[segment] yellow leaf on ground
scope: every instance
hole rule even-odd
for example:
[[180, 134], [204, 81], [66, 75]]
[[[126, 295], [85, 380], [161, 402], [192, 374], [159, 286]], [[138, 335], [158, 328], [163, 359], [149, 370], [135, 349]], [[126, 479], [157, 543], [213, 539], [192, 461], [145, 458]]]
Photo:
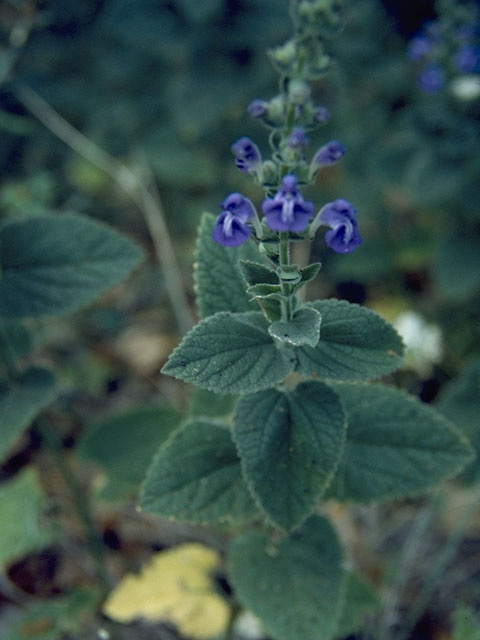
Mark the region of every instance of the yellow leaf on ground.
[[167, 621], [176, 624], [181, 633], [192, 638], [207, 639], [217, 636], [226, 630], [230, 615], [230, 608], [224, 599], [216, 593], [212, 574], [216, 568], [220, 566], [220, 557], [218, 553], [200, 544], [193, 543], [180, 545], [175, 548], [155, 554], [139, 575], [128, 574], [111, 593], [104, 605], [103, 612], [114, 620], [127, 623], [141, 617], [152, 622]]

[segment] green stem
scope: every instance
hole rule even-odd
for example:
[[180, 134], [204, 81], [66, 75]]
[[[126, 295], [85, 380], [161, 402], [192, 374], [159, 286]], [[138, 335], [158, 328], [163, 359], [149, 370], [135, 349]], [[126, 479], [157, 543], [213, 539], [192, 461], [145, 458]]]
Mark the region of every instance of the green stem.
[[85, 493], [79, 484], [75, 475], [65, 457], [63, 445], [57, 434], [44, 419], [38, 419], [35, 424], [54, 459], [61, 474], [71, 494], [74, 506], [78, 516], [83, 525], [85, 531], [88, 550], [93, 560], [98, 581], [101, 588], [106, 594], [110, 591], [111, 586], [103, 553], [103, 546], [93, 520]]
[[[279, 244], [279, 256], [280, 274], [282, 270], [282, 267], [290, 265], [290, 249], [289, 232], [279, 232], [280, 241]], [[292, 296], [289, 284], [281, 281], [282, 294], [284, 297], [281, 308], [282, 312], [282, 320], [287, 322], [291, 320], [292, 314]]]
[[286, 125], [285, 134], [287, 137], [291, 134], [295, 120], [296, 109], [296, 105], [294, 104], [289, 104], [288, 109], [286, 121]]

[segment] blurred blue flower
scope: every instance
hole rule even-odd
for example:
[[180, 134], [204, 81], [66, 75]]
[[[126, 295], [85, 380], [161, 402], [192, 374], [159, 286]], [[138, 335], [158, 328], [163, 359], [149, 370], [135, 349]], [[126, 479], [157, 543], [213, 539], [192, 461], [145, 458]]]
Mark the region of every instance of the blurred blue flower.
[[315, 122], [319, 124], [323, 124], [327, 123], [330, 118], [330, 111], [325, 107], [317, 107], [314, 113], [314, 118]]
[[251, 102], [247, 108], [247, 111], [251, 117], [256, 118], [261, 118], [268, 114], [268, 103], [263, 100], [256, 99]]
[[431, 63], [424, 67], [424, 68], [420, 73], [417, 80], [419, 88], [424, 92], [430, 94], [437, 93], [443, 89], [445, 85], [445, 74], [443, 68], [437, 63]]
[[234, 193], [228, 196], [221, 206], [223, 210], [218, 219], [212, 236], [215, 241], [225, 246], [235, 247], [244, 243], [250, 236], [251, 232], [249, 227], [245, 222], [254, 218], [256, 214], [254, 206], [250, 200], [238, 193]]
[[305, 200], [297, 187], [297, 178], [292, 175], [288, 175], [283, 178], [282, 186], [273, 199], [266, 199], [262, 205], [262, 210], [266, 217], [269, 228], [276, 231], [303, 231], [306, 229], [314, 211], [314, 203]]
[[346, 254], [352, 252], [364, 242], [359, 232], [356, 217], [356, 211], [349, 201], [342, 199], [338, 199], [334, 201], [326, 204], [319, 212], [312, 225], [312, 229], [316, 230], [319, 226], [324, 225], [332, 227], [325, 235], [325, 241], [330, 248], [339, 253]]
[[454, 64], [459, 71], [466, 73], [476, 73], [480, 71], [480, 46], [472, 45], [465, 45], [460, 48], [455, 55], [454, 60]]
[[242, 137], [233, 144], [231, 148], [232, 152], [236, 157], [236, 165], [239, 170], [245, 173], [250, 173], [260, 167], [261, 163], [261, 155], [258, 147], [249, 137]]
[[307, 147], [310, 141], [306, 134], [304, 129], [301, 127], [297, 127], [293, 129], [293, 130], [287, 141], [287, 146], [294, 149], [299, 149]]
[[431, 39], [426, 37], [422, 35], [418, 35], [410, 40], [407, 50], [407, 55], [410, 60], [417, 62], [422, 60], [429, 54], [432, 49], [433, 44]]

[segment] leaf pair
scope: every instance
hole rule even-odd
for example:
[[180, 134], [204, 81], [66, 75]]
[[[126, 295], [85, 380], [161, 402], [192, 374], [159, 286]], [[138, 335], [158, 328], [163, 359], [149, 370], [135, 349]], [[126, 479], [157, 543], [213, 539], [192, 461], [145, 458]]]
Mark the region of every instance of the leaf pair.
[[[275, 322], [269, 325], [261, 313], [236, 313], [220, 312], [206, 318], [190, 331], [171, 355], [162, 372], [218, 393], [249, 393], [273, 386], [283, 381], [295, 367], [302, 374], [310, 378], [327, 378], [337, 380], [357, 380], [377, 378], [396, 369], [401, 364], [403, 349], [402, 341], [393, 328], [374, 312], [344, 301], [325, 300], [299, 309], [292, 323]], [[278, 348], [274, 339], [286, 343], [284, 349]]]
[[146, 510], [166, 516], [198, 523], [234, 522], [265, 518], [286, 531], [298, 528], [313, 511], [322, 497], [365, 503], [415, 494], [458, 472], [472, 458], [472, 451], [466, 440], [436, 411], [401, 391], [378, 384], [327, 384], [311, 381], [302, 383], [292, 391], [266, 390], [240, 398], [236, 406], [232, 435], [227, 426], [207, 419], [193, 420], [174, 433], [160, 449], [148, 473], [143, 489], [141, 506]]

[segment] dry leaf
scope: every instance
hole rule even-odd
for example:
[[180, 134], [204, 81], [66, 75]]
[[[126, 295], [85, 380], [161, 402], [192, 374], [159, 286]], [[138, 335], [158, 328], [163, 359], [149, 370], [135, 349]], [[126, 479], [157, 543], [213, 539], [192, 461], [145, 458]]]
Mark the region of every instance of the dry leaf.
[[218, 553], [200, 544], [193, 543], [180, 545], [173, 549], [155, 554], [139, 575], [127, 575], [109, 596], [103, 608], [103, 612], [112, 619], [127, 623], [141, 617], [152, 622], [167, 621], [176, 624], [181, 633], [192, 638], [207, 639], [220, 635], [227, 628], [230, 615], [230, 608], [224, 599], [216, 593], [212, 573], [220, 564], [220, 557]]

